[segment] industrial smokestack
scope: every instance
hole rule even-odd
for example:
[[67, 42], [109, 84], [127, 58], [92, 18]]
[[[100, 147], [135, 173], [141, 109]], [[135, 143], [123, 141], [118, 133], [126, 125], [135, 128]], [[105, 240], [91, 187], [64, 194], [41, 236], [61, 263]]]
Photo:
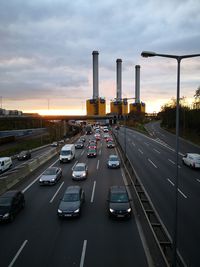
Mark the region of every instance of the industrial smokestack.
[[140, 103], [140, 65], [136, 65], [135, 68], [135, 103]]
[[117, 94], [116, 96], [117, 100], [121, 100], [122, 98], [122, 61], [121, 59], [117, 59], [116, 62], [116, 69], [117, 67], [116, 71], [117, 77], [116, 76], [117, 90]]
[[94, 51], [92, 52], [93, 58], [93, 99], [97, 99], [99, 96], [99, 79], [98, 75], [99, 77], [98, 72], [98, 55], [99, 55], [98, 51]]

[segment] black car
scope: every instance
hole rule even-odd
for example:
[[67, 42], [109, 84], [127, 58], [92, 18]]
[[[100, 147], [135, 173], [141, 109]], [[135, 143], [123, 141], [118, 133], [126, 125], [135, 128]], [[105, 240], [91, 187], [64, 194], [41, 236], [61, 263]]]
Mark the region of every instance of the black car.
[[81, 141], [77, 141], [75, 144], [75, 148], [80, 149], [82, 149], [84, 147], [84, 143]]
[[68, 186], [66, 190], [63, 197], [60, 202], [59, 207], [57, 211], [58, 216], [62, 218], [69, 217], [75, 217], [80, 216], [82, 207], [83, 202], [84, 204], [85, 199], [85, 195], [83, 189], [79, 186]]
[[127, 218], [131, 217], [131, 213], [132, 209], [131, 208], [130, 201], [131, 199], [129, 197], [125, 186], [113, 186], [111, 187], [110, 187], [108, 195], [108, 212], [111, 217], [120, 218]]
[[12, 191], [8, 191], [4, 193], [4, 194], [0, 196], [0, 222], [7, 221], [13, 221], [14, 218], [19, 211], [24, 208], [25, 204], [25, 200], [24, 195], [21, 191], [14, 190]]
[[31, 158], [31, 153], [28, 149], [27, 151], [23, 151], [18, 154], [17, 159], [20, 160], [26, 160]]

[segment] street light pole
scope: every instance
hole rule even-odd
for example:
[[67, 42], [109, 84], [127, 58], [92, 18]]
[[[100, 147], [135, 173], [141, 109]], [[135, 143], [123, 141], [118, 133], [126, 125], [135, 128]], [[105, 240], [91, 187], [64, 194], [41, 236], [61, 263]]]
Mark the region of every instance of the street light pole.
[[143, 51], [140, 56], [147, 57], [152, 57], [156, 56], [170, 58], [176, 59], [177, 63], [177, 87], [176, 108], [176, 167], [175, 188], [175, 201], [174, 230], [172, 244], [173, 242], [172, 261], [172, 266], [175, 267], [177, 266], [177, 231], [178, 211], [178, 197], [179, 177], [179, 158], [178, 160], [179, 152], [179, 109], [180, 103], [179, 105], [180, 99], [180, 66], [181, 60], [187, 58], [200, 57], [200, 54], [183, 55], [181, 56], [165, 54], [160, 54], [153, 52], [147, 51]]

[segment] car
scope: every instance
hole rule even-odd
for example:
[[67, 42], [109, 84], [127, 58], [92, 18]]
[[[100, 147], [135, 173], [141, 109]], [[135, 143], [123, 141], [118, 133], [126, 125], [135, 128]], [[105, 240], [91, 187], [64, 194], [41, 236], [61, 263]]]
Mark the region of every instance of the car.
[[128, 195], [128, 193], [125, 186], [111, 186], [108, 193], [108, 213], [110, 217], [121, 218], [130, 218], [132, 210], [130, 202], [131, 200]]
[[97, 144], [97, 141], [95, 137], [94, 138], [90, 138], [89, 140], [89, 144], [93, 143]]
[[107, 133], [104, 133], [103, 138], [106, 139], [110, 137], [111, 136]]
[[112, 155], [109, 156], [107, 163], [108, 168], [120, 168], [120, 161], [117, 155], [112, 154]]
[[94, 135], [97, 141], [99, 141], [101, 138], [100, 133], [95, 133], [95, 135]]
[[92, 148], [89, 148], [87, 154], [88, 159], [89, 158], [94, 157], [98, 156], [97, 155], [96, 149]]
[[77, 141], [75, 144], [75, 148], [80, 149], [82, 149], [84, 147], [84, 143], [81, 141]]
[[90, 143], [88, 147], [88, 149], [95, 149], [96, 151], [97, 147], [95, 143]]
[[200, 154], [192, 153], [187, 153], [183, 156], [182, 160], [183, 164], [195, 169], [196, 168], [200, 168]]
[[109, 135], [106, 139], [106, 142], [112, 141], [113, 143], [113, 138], [110, 136]]
[[17, 155], [17, 159], [20, 160], [26, 160], [31, 158], [31, 152], [28, 150], [24, 151], [22, 151]]
[[50, 145], [53, 147], [58, 147], [59, 143], [58, 145], [58, 142], [54, 142]]
[[88, 170], [88, 168], [86, 164], [84, 163], [77, 163], [72, 169], [72, 179], [75, 180], [82, 180], [87, 178]]
[[86, 140], [85, 136], [81, 136], [79, 139], [79, 141], [85, 142]]
[[52, 185], [58, 182], [58, 181], [62, 176], [62, 169], [58, 167], [49, 167], [41, 176], [39, 180], [39, 184], [42, 185]]
[[72, 217], [76, 217], [81, 215], [82, 207], [82, 206], [85, 201], [85, 194], [83, 189], [79, 186], [68, 186], [65, 192], [63, 197], [60, 202], [57, 212], [57, 214], [59, 218]]
[[11, 190], [4, 193], [4, 194], [0, 196], [0, 222], [12, 221], [19, 211], [25, 207], [25, 200], [24, 195], [21, 191], [15, 190]]
[[107, 148], [114, 148], [115, 146], [114, 142], [112, 141], [108, 141], [107, 144]]

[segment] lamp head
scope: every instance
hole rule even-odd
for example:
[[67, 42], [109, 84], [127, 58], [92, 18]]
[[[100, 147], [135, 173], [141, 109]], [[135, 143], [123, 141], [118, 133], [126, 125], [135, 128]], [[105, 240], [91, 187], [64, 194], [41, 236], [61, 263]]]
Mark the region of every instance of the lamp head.
[[141, 54], [142, 57], [147, 57], [145, 58], [150, 57], [156, 56], [156, 53], [155, 52], [147, 51], [143, 51]]

